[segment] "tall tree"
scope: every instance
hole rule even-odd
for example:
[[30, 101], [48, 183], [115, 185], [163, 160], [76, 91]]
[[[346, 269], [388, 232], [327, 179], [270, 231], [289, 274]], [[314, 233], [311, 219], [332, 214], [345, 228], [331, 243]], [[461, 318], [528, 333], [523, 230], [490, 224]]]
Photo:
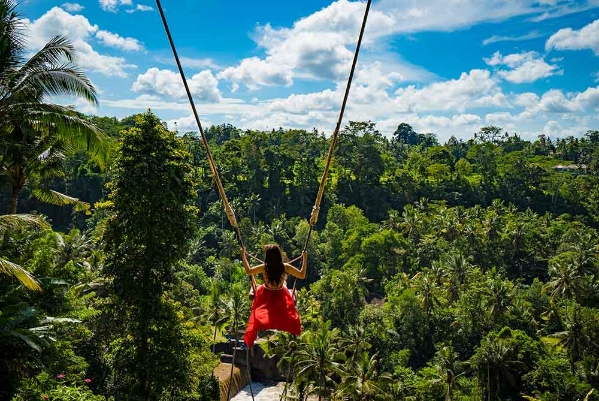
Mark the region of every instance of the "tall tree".
[[182, 336], [183, 327], [174, 305], [165, 294], [173, 282], [173, 268], [176, 262], [185, 257], [189, 239], [193, 232], [196, 209], [191, 205], [194, 195], [190, 173], [189, 155], [175, 134], [167, 131], [157, 117], [148, 112], [137, 119], [137, 126], [123, 133], [123, 139], [115, 170], [115, 179], [111, 186], [114, 215], [110, 218], [105, 235], [107, 258], [104, 273], [112, 282], [112, 312], [114, 319], [114, 339], [111, 345], [114, 356], [113, 378], [118, 398], [126, 400], [149, 400], [169, 399], [189, 387], [189, 344]]

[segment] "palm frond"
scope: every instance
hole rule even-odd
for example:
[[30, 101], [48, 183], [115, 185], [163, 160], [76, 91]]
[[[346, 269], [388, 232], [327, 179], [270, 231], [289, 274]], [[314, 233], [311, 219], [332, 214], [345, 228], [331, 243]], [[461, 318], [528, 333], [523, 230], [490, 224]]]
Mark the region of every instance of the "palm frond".
[[69, 63], [73, 61], [73, 57], [75, 49], [70, 40], [64, 36], [58, 35], [53, 38], [41, 49], [35, 54], [23, 65], [23, 69], [27, 70], [30, 69], [37, 69], [45, 65], [52, 65], [63, 64], [65, 60]]
[[86, 210], [89, 208], [89, 204], [78, 199], [61, 193], [57, 191], [52, 190], [43, 188], [36, 188], [32, 190], [32, 195], [40, 201], [58, 206], [74, 205], [82, 210]]
[[96, 91], [92, 83], [80, 69], [67, 65], [58, 65], [56, 66], [47, 66], [35, 69], [31, 68], [14, 87], [11, 98], [18, 100], [21, 99], [37, 99], [41, 100], [46, 97], [54, 95], [75, 96], [81, 97], [93, 105], [97, 105], [98, 101]]
[[0, 258], [0, 273], [14, 277], [18, 280], [27, 288], [31, 290], [38, 291], [42, 290], [39, 284], [33, 276], [29, 272], [19, 265], [2, 258]]
[[0, 215], [0, 232], [11, 230], [15, 230], [27, 228], [31, 227], [44, 228], [50, 227], [44, 217], [40, 215], [24, 214], [14, 214], [12, 215]]
[[22, 56], [26, 47], [26, 34], [27, 27], [24, 20], [16, 10], [17, 2], [13, 0], [3, 0], [0, 4], [0, 76], [3, 78], [22, 63]]
[[108, 154], [109, 145], [109, 139], [100, 129], [90, 122], [78, 116], [71, 108], [63, 106], [51, 104], [29, 103], [17, 103], [9, 106], [8, 113], [22, 114], [26, 115], [28, 120], [32, 122], [32, 128], [39, 130], [52, 130], [57, 133], [58, 138], [63, 140], [75, 148], [89, 151], [102, 168], [105, 166]]

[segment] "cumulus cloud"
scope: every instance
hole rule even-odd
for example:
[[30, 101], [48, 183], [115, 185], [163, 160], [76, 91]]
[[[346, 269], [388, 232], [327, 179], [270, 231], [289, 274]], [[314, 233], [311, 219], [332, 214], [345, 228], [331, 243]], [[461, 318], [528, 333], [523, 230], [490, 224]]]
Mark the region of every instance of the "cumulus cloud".
[[145, 48], [143, 46], [137, 39], [129, 37], [125, 38], [117, 34], [102, 30], [99, 30], [96, 34], [96, 38], [100, 40], [104, 45], [111, 47], [119, 48], [126, 51], [141, 51]]
[[32, 22], [25, 20], [29, 30], [29, 45], [32, 50], [38, 50], [44, 46], [49, 40], [57, 35], [63, 35], [69, 38], [73, 44], [76, 50], [76, 62], [80, 67], [109, 76], [127, 77], [127, 69], [137, 68], [135, 65], [128, 64], [125, 58], [106, 55], [98, 53], [88, 42], [99, 30], [99, 26], [91, 24], [87, 18], [81, 15], [72, 15], [61, 8], [55, 7], [48, 11], [38, 19]]
[[[182, 99], [186, 98], [185, 90], [180, 75], [170, 70], [161, 70], [157, 68], [150, 68], [145, 73], [138, 76], [131, 89], [137, 93], [166, 96], [177, 99]], [[204, 70], [194, 75], [187, 81], [191, 92], [199, 101], [206, 102], [218, 102], [222, 99], [221, 94], [218, 88], [218, 79], [208, 70]]]
[[112, 12], [117, 12], [120, 6], [132, 6], [132, 0], [99, 0], [99, 4], [102, 10]]
[[545, 46], [547, 51], [554, 50], [577, 50], [590, 49], [597, 55], [599, 55], [599, 20], [596, 20], [577, 31], [570, 28], [561, 29], [548, 39]]
[[474, 69], [467, 73], [462, 73], [459, 79], [437, 82], [419, 89], [412, 85], [405, 88], [401, 88], [396, 91], [397, 96], [394, 102], [399, 110], [406, 112], [410, 112], [426, 110], [452, 110], [463, 111], [468, 108], [483, 106], [480, 99], [488, 99], [498, 95], [501, 91], [496, 80], [492, 78], [489, 70], [482, 70]]
[[289, 86], [292, 84], [292, 76], [291, 67], [277, 61], [271, 59], [263, 60], [256, 57], [243, 59], [238, 66], [226, 68], [218, 74], [218, 78], [228, 80], [237, 83], [243, 83], [251, 90], [256, 90], [260, 86], [278, 85]]
[[126, 10], [127, 13], [133, 13], [137, 11], [146, 12], [155, 10], [152, 8], [154, 7], [138, 4], [137, 4], [135, 8]]
[[[294, 78], [302, 78], [328, 80], [340, 80], [346, 78], [353, 55], [353, 51], [361, 23], [364, 9], [364, 3], [345, 0], [338, 0], [323, 9], [295, 22], [291, 28], [274, 28], [269, 25], [259, 26], [254, 34], [254, 41], [267, 52], [264, 58], [253, 57], [242, 60], [239, 65], [230, 67], [221, 72], [219, 78], [225, 79], [252, 89], [268, 85], [291, 85]], [[367, 42], [393, 32], [394, 21], [393, 17], [373, 9], [369, 18], [369, 23], [365, 37]]]
[[516, 83], [530, 83], [540, 79], [564, 73], [557, 65], [549, 64], [534, 51], [533, 51], [502, 56], [500, 52], [494, 53], [492, 57], [484, 60], [489, 66], [499, 66], [504, 65], [512, 69], [510, 70], [499, 70], [497, 74], [509, 82]]
[[82, 11], [85, 7], [77, 3], [70, 3], [66, 2], [68, 3], [64, 3], [60, 6], [64, 9], [69, 12], [78, 12]]
[[551, 89], [546, 92], [540, 97], [533, 93], [524, 93], [516, 95], [514, 100], [514, 104], [524, 107], [526, 112], [532, 115], [541, 113], [548, 114], [568, 114], [589, 111], [599, 111], [599, 86], [588, 88], [583, 92], [564, 94], [561, 90], [555, 89]]
[[[168, 120], [167, 121], [167, 125], [170, 130], [176, 130], [182, 134], [192, 131], [197, 132], [199, 131], [194, 115], [191, 115], [182, 117]], [[202, 120], [201, 123], [203, 128], [205, 129], [211, 125], [208, 120]]]

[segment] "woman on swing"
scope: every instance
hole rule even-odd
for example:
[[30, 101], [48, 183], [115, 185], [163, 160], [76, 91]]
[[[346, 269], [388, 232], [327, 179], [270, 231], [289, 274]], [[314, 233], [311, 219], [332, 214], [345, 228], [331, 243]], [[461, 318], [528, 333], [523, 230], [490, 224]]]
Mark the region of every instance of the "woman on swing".
[[[259, 330], [268, 330], [273, 329], [285, 331], [297, 335], [301, 334], [301, 324], [294, 300], [295, 294], [291, 294], [286, 285], [287, 276], [291, 275], [300, 279], [304, 279], [306, 275], [307, 261], [307, 251], [302, 252], [302, 263], [301, 270], [284, 261], [282, 252], [279, 246], [274, 244], [264, 245], [264, 263], [251, 268], [248, 262], [246, 249], [242, 249], [242, 258], [245, 271], [252, 278], [252, 286], [255, 291], [251, 314], [244, 337], [245, 344], [250, 348], [255, 341]], [[261, 273], [264, 283], [256, 288], [254, 276]]]

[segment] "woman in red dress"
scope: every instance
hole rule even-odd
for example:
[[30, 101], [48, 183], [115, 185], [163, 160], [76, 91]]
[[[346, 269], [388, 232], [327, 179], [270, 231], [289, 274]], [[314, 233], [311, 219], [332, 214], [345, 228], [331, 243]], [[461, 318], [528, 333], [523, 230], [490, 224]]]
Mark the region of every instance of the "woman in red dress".
[[282, 252], [278, 245], [270, 244], [264, 246], [264, 263], [253, 267], [249, 266], [244, 248], [242, 251], [244, 268], [247, 274], [253, 276], [261, 273], [264, 284], [257, 287], [254, 297], [250, 318], [243, 338], [247, 346], [251, 348], [257, 337], [257, 331], [274, 329], [285, 331], [297, 335], [301, 334], [301, 323], [293, 297], [286, 285], [286, 280], [288, 273], [300, 279], [304, 279], [306, 275], [307, 259], [307, 252], [302, 252], [302, 266], [300, 270], [288, 263], [284, 263]]

